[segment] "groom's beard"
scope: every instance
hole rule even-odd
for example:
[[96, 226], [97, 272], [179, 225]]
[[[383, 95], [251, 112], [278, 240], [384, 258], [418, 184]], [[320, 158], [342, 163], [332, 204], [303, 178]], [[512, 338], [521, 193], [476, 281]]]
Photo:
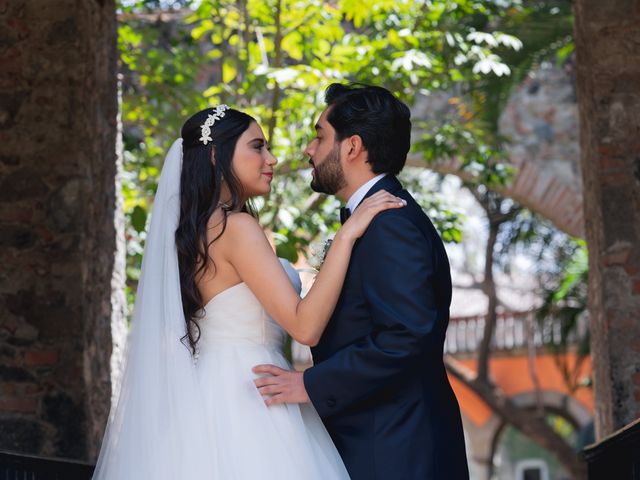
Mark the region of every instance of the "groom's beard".
[[322, 161], [318, 163], [313, 162], [315, 174], [311, 181], [310, 186], [315, 192], [323, 193], [333, 195], [346, 186], [346, 182], [343, 170], [340, 161], [340, 149], [339, 144], [337, 144]]

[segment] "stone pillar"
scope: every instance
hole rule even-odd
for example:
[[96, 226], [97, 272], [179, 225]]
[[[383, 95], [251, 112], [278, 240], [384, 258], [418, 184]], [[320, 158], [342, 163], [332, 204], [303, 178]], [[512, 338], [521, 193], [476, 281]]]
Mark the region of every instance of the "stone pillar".
[[111, 393], [110, 363], [113, 346], [112, 327], [122, 328], [124, 301], [121, 286], [124, 268], [116, 234], [122, 223], [120, 210], [116, 209], [117, 138], [116, 25], [115, 0], [0, 0], [0, 448], [25, 453], [88, 460], [94, 460], [109, 409]]
[[589, 305], [595, 380], [596, 430], [599, 439], [640, 417], [640, 88], [640, 3], [636, 0], [575, 0], [574, 4], [577, 65], [577, 92], [579, 106], [586, 238], [590, 253]]

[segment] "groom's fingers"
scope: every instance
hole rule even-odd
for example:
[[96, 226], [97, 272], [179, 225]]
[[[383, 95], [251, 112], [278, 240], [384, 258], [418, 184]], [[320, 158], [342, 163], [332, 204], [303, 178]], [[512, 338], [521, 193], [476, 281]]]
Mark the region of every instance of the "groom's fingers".
[[273, 376], [269, 376], [265, 377], [261, 377], [254, 380], [255, 385], [259, 388], [270, 385], [274, 385], [277, 384], [277, 378]]
[[252, 372], [260, 374], [265, 374], [278, 375], [287, 371], [283, 369], [274, 365], [265, 364], [267, 365], [258, 365], [252, 368]]
[[283, 391], [282, 387], [275, 385], [266, 385], [268, 386], [259, 387], [258, 389], [261, 395], [273, 395], [283, 393]]
[[269, 406], [279, 404], [286, 403], [284, 394], [278, 394], [273, 396], [272, 396], [264, 400], [265, 405]]

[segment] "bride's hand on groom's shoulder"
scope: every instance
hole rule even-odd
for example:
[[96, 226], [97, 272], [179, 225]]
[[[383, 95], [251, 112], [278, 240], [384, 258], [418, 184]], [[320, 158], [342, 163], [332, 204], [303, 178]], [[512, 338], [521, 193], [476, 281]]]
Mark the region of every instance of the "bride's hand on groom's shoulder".
[[385, 210], [397, 208], [401, 208], [407, 205], [407, 201], [384, 190], [380, 190], [366, 199], [359, 205], [340, 229], [337, 234], [354, 241], [362, 236], [373, 219], [377, 214]]
[[252, 369], [255, 374], [265, 375], [253, 381], [263, 397], [264, 401], [267, 406], [285, 403], [306, 403], [310, 401], [304, 385], [303, 372], [292, 371], [283, 369], [274, 365], [258, 365]]

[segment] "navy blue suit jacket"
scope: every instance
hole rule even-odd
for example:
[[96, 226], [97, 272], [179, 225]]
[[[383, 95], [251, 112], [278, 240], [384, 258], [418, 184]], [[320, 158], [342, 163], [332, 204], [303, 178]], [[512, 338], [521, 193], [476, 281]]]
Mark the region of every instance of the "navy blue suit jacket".
[[469, 479], [459, 407], [448, 380], [443, 361], [443, 348], [451, 298], [451, 283], [449, 263], [442, 241], [428, 217], [395, 177], [388, 175], [375, 184], [367, 196], [384, 189], [406, 200], [408, 206], [385, 211], [376, 216], [363, 236], [354, 247], [343, 289], [336, 308], [318, 345], [312, 349], [315, 365], [304, 373], [305, 387], [354, 480], [390, 480], [411, 479], [456, 480]]

